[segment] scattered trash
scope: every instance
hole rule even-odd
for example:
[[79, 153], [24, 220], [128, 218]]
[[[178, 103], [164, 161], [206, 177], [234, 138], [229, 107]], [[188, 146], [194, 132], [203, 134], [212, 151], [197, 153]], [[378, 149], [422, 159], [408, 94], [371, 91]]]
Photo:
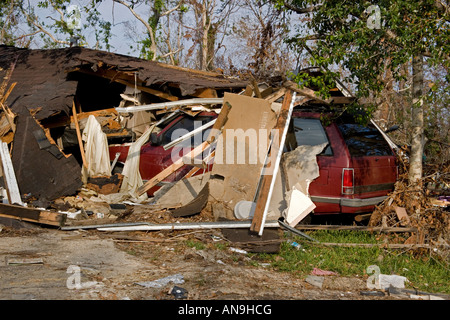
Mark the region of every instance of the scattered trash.
[[149, 288], [159, 288], [163, 287], [172, 282], [172, 283], [177, 284], [182, 284], [184, 283], [184, 279], [183, 275], [179, 274], [175, 274], [175, 275], [168, 276], [154, 281], [141, 282], [137, 282], [136, 284]]
[[188, 296], [188, 291], [181, 287], [175, 286], [169, 290], [169, 294], [173, 295], [175, 298], [176, 299], [186, 299]]
[[419, 297], [425, 300], [450, 300], [450, 295], [446, 294], [436, 293], [431, 293], [427, 292], [419, 291], [415, 289], [409, 289], [397, 288], [392, 286], [387, 289], [388, 294], [391, 295], [398, 295], [404, 297]]
[[307, 282], [310, 284], [319, 288], [322, 289], [323, 284], [324, 282], [324, 278], [323, 276], [309, 275], [308, 275], [305, 280]]
[[301, 250], [302, 248], [302, 246], [298, 243], [289, 239], [287, 242], [290, 243], [291, 246], [298, 250]]
[[246, 220], [250, 219], [253, 217], [255, 208], [256, 208], [256, 204], [252, 201], [247, 201], [243, 200], [238, 202], [234, 208], [234, 215], [235, 215], [237, 219]]
[[324, 270], [317, 268], [313, 268], [312, 272], [310, 273], [313, 275], [319, 276], [323, 276], [338, 275], [336, 272]]
[[230, 247], [229, 250], [233, 252], [244, 254], [248, 254], [248, 252], [244, 250], [237, 248]]
[[409, 282], [407, 278], [402, 276], [394, 275], [379, 274], [379, 288], [382, 289], [386, 290], [390, 288], [390, 287], [399, 288], [405, 288], [405, 282]]
[[360, 294], [366, 296], [385, 296], [385, 293], [381, 291], [360, 291]]
[[39, 264], [43, 264], [44, 262], [42, 258], [8, 258], [7, 261], [7, 265], [22, 265]]

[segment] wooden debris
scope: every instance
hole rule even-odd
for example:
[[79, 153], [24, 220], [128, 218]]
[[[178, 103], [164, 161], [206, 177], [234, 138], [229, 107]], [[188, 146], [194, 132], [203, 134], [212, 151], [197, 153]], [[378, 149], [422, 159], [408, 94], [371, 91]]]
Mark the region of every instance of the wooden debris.
[[[207, 140], [186, 155], [187, 157], [194, 158], [200, 154], [209, 147], [212, 143], [216, 142], [217, 137], [224, 124], [226, 123], [228, 114], [231, 109], [231, 105], [225, 104], [222, 109], [215, 123], [211, 130], [210, 135]], [[140, 195], [144, 194], [145, 192], [155, 186], [165, 178], [178, 169], [184, 166], [183, 157], [175, 162], [156, 176], [149, 180], [142, 186], [136, 192]]]
[[[429, 194], [430, 191], [424, 188], [427, 181], [432, 181], [433, 174], [425, 176], [422, 180], [421, 185], [409, 185], [407, 176], [409, 164], [400, 153], [398, 156], [400, 175], [394, 189], [382, 203], [376, 207], [369, 221], [369, 227], [381, 227], [386, 230], [393, 227], [406, 226], [417, 229], [400, 237], [386, 237], [385, 240], [390, 244], [403, 245], [407, 248], [412, 248], [419, 249], [423, 247], [436, 248], [433, 254], [437, 254], [446, 260], [450, 254], [449, 242], [450, 224], [450, 217], [444, 208], [435, 206]], [[440, 177], [448, 177], [449, 165], [438, 168]]]
[[273, 148], [273, 143], [270, 153], [273, 154], [276, 150], [277, 155], [272, 174], [265, 174], [262, 179], [261, 183], [261, 187], [255, 202], [256, 202], [256, 206], [251, 227], [251, 231], [255, 232], [261, 235], [264, 227], [264, 222], [271, 196], [278, 168], [280, 162], [288, 126], [289, 125], [293, 107], [292, 101], [295, 96], [291, 91], [287, 91], [283, 101], [283, 105], [274, 128], [278, 132], [282, 130], [282, 132], [278, 139], [277, 143], [278, 149]]
[[14, 204], [23, 205], [13, 166], [10, 156], [8, 147], [6, 142], [1, 142], [0, 147], [0, 155], [2, 163], [2, 170], [5, 183], [7, 191], [9, 203]]
[[45, 225], [55, 226], [59, 227], [63, 226], [66, 220], [66, 214], [56, 212], [52, 212], [38, 209], [5, 204], [0, 204], [0, 216], [14, 219], [37, 223]]
[[43, 264], [44, 262], [42, 258], [7, 258], [7, 265], [22, 265], [39, 264]]
[[410, 224], [410, 219], [407, 213], [405, 208], [401, 207], [395, 206], [395, 211], [399, 220], [401, 225], [404, 226], [406, 226]]
[[123, 175], [119, 174], [115, 174], [110, 176], [100, 176], [88, 177], [86, 186], [87, 188], [95, 191], [100, 194], [104, 194], [119, 193], [120, 189], [123, 179]]

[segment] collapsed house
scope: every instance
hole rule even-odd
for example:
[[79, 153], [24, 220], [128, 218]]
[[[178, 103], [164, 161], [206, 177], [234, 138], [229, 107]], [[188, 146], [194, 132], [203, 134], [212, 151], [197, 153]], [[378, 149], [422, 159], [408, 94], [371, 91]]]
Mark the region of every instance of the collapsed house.
[[[159, 207], [172, 208], [175, 216], [188, 216], [208, 206], [216, 219], [254, 219], [250, 229], [261, 234], [268, 214], [275, 218], [285, 213], [291, 225], [295, 225], [302, 217], [297, 212], [307, 213], [314, 209], [312, 205], [296, 209], [295, 217], [289, 217], [289, 203], [307, 194], [307, 188], [302, 188], [300, 180], [285, 188], [280, 174], [279, 165], [284, 147], [292, 137], [289, 127], [290, 114], [295, 106], [306, 104], [316, 105], [343, 104], [351, 102], [353, 98], [341, 88], [331, 91], [331, 99], [323, 100], [310, 88], [301, 89], [295, 84], [282, 78], [275, 83], [261, 85], [208, 72], [198, 71], [101, 51], [77, 47], [46, 50], [32, 50], [0, 45], [0, 74], [4, 80], [2, 91], [1, 137], [3, 142], [10, 145], [11, 161], [22, 200], [34, 200], [33, 205], [46, 208], [48, 203], [58, 198], [76, 194], [82, 186], [91, 183], [96, 184], [95, 179], [114, 176], [116, 188], [125, 179], [131, 180], [128, 174], [118, 180], [111, 170], [117, 162], [128, 160], [127, 156], [111, 158], [100, 152], [105, 146], [128, 143], [130, 150], [138, 151], [150, 137], [151, 130], [174, 111], [181, 111], [195, 116], [202, 110], [214, 111], [218, 114], [209, 137], [200, 145], [186, 155], [192, 159], [200, 156], [200, 162], [195, 165], [181, 158], [149, 180], [133, 186], [136, 197], [144, 195], [153, 187], [159, 185], [160, 191], [154, 194], [153, 203]], [[218, 156], [228, 158], [226, 145], [234, 145], [239, 137], [222, 134], [227, 130], [265, 130], [264, 139], [258, 139], [257, 145], [244, 141], [248, 156], [257, 153], [264, 159], [273, 159], [270, 173], [263, 173], [267, 169], [264, 160], [242, 166], [235, 158], [231, 163], [217, 162]], [[313, 167], [309, 176], [300, 178], [309, 182], [318, 176], [318, 169], [313, 157], [321, 150], [307, 149], [300, 155], [294, 155], [294, 162], [305, 157], [305, 164]], [[186, 168], [181, 176], [164, 186], [160, 183], [170, 175]], [[90, 165], [99, 165], [103, 158], [107, 159], [106, 169], [94, 170]], [[92, 144], [88, 142], [89, 131], [93, 132]], [[204, 169], [213, 162], [214, 166], [210, 172]], [[116, 194], [120, 189], [115, 188], [106, 193]], [[271, 135], [272, 129], [278, 129], [278, 136]], [[56, 224], [61, 225], [63, 219], [57, 218]], [[255, 211], [250, 218], [249, 210]]]
[[220, 97], [224, 91], [232, 91], [239, 90], [244, 86], [242, 82], [211, 73], [184, 69], [144, 60], [80, 47], [46, 50], [31, 50], [5, 46], [0, 46], [0, 76], [7, 79], [10, 84], [16, 83], [5, 102], [16, 116], [15, 135], [1, 138], [12, 145], [12, 160], [22, 194], [30, 195], [42, 200], [53, 200], [64, 195], [74, 194], [82, 184], [80, 175], [81, 163], [74, 118], [77, 117], [82, 131], [90, 113], [94, 114], [101, 123], [105, 133], [110, 141], [125, 141], [133, 139], [141, 133], [139, 124], [151, 121], [153, 114], [144, 112], [120, 123], [115, 108], [137, 98], [139, 104], [163, 102], [196, 97]]

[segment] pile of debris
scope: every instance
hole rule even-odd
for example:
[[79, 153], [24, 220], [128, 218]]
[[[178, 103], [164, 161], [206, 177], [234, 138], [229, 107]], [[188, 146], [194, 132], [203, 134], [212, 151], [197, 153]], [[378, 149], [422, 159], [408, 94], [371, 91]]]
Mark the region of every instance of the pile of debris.
[[401, 236], [397, 235], [388, 237], [385, 239], [391, 243], [411, 245], [411, 248], [423, 248], [416, 251], [426, 253], [431, 252], [427, 248], [433, 248], [433, 252], [439, 254], [446, 262], [450, 256], [450, 228], [449, 203], [450, 168], [449, 164], [442, 167], [437, 171], [433, 173], [425, 175], [419, 186], [409, 184], [407, 174], [409, 166], [408, 159], [403, 155], [398, 157], [400, 172], [399, 178], [395, 185], [395, 188], [381, 204], [377, 206], [370, 219], [369, 226], [376, 226], [385, 228], [392, 227], [406, 227], [415, 228], [415, 232], [406, 233]]
[[[3, 198], [0, 216], [65, 228], [84, 228], [120, 222], [128, 227], [150, 228], [151, 212], [168, 224], [188, 216], [188, 228], [209, 227], [218, 221], [228, 220], [230, 227], [247, 228], [261, 236], [264, 228], [279, 227], [277, 219], [284, 215], [287, 225], [294, 226], [315, 207], [307, 195], [307, 181], [312, 181], [319, 174], [315, 156], [323, 146], [299, 149], [289, 143], [294, 137], [289, 125], [293, 107], [307, 103], [318, 105], [340, 105], [352, 102], [354, 98], [335, 90], [329, 100], [322, 100], [313, 89], [299, 87], [294, 83], [282, 78], [259, 84], [254, 80], [244, 81], [208, 72], [186, 69], [100, 51], [77, 47], [47, 50], [30, 50], [0, 45], [0, 75], [3, 79], [0, 94], [0, 136], [2, 140]], [[139, 155], [142, 147], [169, 121], [182, 113], [194, 118], [203, 112], [215, 113], [215, 119], [164, 146], [171, 147], [205, 129], [211, 129], [208, 137], [145, 183], [140, 176]], [[226, 148], [252, 130], [258, 134], [256, 142], [243, 141], [245, 159], [239, 159]], [[313, 169], [308, 176], [301, 176], [295, 168], [279, 164], [283, 161], [295, 163], [300, 159]], [[284, 181], [285, 170], [291, 170], [298, 181]], [[124, 153], [111, 151], [113, 146], [127, 149]], [[244, 133], [237, 137], [237, 129]], [[286, 153], [280, 146], [288, 146]], [[250, 159], [254, 155], [260, 159]]]

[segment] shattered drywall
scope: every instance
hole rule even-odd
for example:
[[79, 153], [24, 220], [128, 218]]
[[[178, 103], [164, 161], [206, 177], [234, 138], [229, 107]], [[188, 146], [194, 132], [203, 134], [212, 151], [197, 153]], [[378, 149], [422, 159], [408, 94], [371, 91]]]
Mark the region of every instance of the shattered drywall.
[[[297, 190], [308, 196], [309, 194], [309, 184], [315, 179], [319, 177], [319, 165], [318, 167], [316, 156], [321, 153], [328, 144], [322, 144], [314, 146], [302, 145], [292, 151], [283, 153], [281, 164], [283, 166], [283, 170], [278, 171], [274, 189], [270, 203], [268, 214], [268, 218], [280, 217], [287, 208], [286, 193], [290, 191], [295, 186]], [[283, 173], [286, 176], [282, 177]]]

